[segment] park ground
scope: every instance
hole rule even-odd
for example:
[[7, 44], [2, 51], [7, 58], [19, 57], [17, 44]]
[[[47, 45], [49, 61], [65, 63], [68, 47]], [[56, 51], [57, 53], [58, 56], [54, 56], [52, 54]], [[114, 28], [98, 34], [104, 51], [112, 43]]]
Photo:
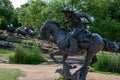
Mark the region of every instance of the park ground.
[[[61, 76], [57, 73], [55, 73], [56, 69], [60, 68], [63, 66], [59, 64], [45, 65], [47, 64], [34, 65], [30, 65], [16, 64], [5, 64], [1, 63], [0, 66], [0, 68], [15, 68], [19, 69], [24, 72], [26, 76], [22, 77], [19, 77], [18, 80], [55, 80], [53, 79], [58, 78]], [[87, 78], [87, 80], [120, 80], [120, 76], [113, 75], [107, 74], [95, 73], [89, 72]], [[71, 71], [74, 72], [74, 70]]]
[[[18, 77], [18, 80], [55, 80], [55, 79], [60, 77], [61, 76], [57, 73], [55, 73], [56, 69], [58, 69], [62, 68], [62, 65], [60, 64], [54, 64], [54, 63], [52, 64], [48, 64], [44, 63], [37, 65], [32, 65], [16, 64], [10, 64], [0, 63], [0, 68], [5, 68], [6, 70], [6, 68], [10, 69], [11, 68], [15, 68], [19, 69], [25, 73], [25, 76], [21, 77]], [[119, 76], [117, 75], [109, 74], [97, 73], [93, 72], [89, 72], [87, 76], [87, 80], [120, 80], [120, 74]], [[78, 66], [82, 66], [78, 64], [82, 64], [82, 60], [85, 58], [82, 56], [70, 56], [68, 60], [68, 62], [74, 63], [78, 65]], [[50, 55], [46, 53], [50, 51], [47, 51], [46, 49], [41, 52], [45, 54], [42, 54], [47, 58], [49, 59], [47, 60], [51, 60], [49, 56]], [[2, 56], [0, 56], [0, 61], [7, 62], [8, 62], [8, 57]], [[59, 56], [57, 56], [57, 59], [63, 59]], [[76, 69], [74, 70], [72, 70], [70, 71], [74, 73]]]

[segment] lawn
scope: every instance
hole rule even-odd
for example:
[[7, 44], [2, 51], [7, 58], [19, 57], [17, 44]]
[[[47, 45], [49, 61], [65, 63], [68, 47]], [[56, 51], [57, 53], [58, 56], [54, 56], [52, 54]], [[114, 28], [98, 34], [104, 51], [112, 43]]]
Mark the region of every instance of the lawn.
[[112, 54], [103, 52], [104, 53], [99, 53], [101, 54], [97, 55], [98, 61], [95, 65], [94, 63], [94, 68], [95, 70], [107, 72], [118, 73], [120, 74], [120, 54], [118, 53], [119, 54], [113, 53]]
[[14, 51], [12, 50], [8, 50], [0, 49], [0, 56], [9, 56], [14, 54]]
[[0, 75], [0, 80], [17, 80], [18, 77], [26, 76], [25, 75], [21, 70], [13, 68], [8, 69], [6, 68], [0, 68], [0, 73], [3, 73], [1, 74]]

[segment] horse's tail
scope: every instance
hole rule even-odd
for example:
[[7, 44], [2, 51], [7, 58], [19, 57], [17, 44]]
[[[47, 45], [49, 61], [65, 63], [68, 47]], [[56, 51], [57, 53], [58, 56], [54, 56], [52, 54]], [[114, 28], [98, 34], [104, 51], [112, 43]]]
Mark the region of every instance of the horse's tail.
[[103, 39], [104, 45], [103, 51], [106, 51], [108, 47], [108, 44], [107, 39]]
[[118, 51], [120, 54], [120, 42], [117, 43], [118, 47]]
[[118, 52], [118, 48], [119, 48], [117, 44], [115, 43], [117, 42], [113, 42], [107, 39], [103, 39], [104, 45], [103, 51], [116, 52]]

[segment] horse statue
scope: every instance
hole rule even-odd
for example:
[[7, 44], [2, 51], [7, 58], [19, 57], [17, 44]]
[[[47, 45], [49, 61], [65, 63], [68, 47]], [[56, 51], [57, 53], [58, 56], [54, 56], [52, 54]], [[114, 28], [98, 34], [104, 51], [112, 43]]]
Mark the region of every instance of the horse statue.
[[104, 46], [103, 51], [110, 52], [118, 52], [119, 48], [119, 45], [115, 42], [113, 42], [107, 39], [103, 39], [104, 43]]
[[119, 48], [118, 51], [119, 53], [120, 51], [120, 42], [117, 43], [117, 44]]
[[10, 25], [8, 25], [7, 30], [7, 32], [14, 33], [16, 29], [12, 24]]
[[28, 36], [33, 37], [35, 36], [35, 31], [34, 30], [27, 27], [26, 26], [23, 30], [20, 26], [17, 30], [17, 36], [20, 34], [24, 36], [25, 38], [28, 34]]
[[27, 33], [29, 30], [26, 28], [22, 29], [21, 27], [17, 28], [16, 32], [17, 30], [17, 36], [20, 34], [25, 37], [26, 37]]
[[[86, 53], [85, 60], [84, 64], [83, 65], [80, 69], [78, 69], [74, 75], [78, 75], [80, 76], [79, 79], [74, 78], [70, 73], [70, 72], [71, 71], [67, 70], [66, 76], [69, 77], [64, 80], [86, 80], [87, 71], [87, 67], [94, 64], [96, 61], [97, 63], [97, 59], [96, 54], [100, 51], [104, 50], [106, 45], [108, 44], [104, 43], [108, 41], [106, 40], [104, 40], [100, 35], [96, 33], [92, 33], [90, 39], [90, 40], [91, 41], [87, 42], [80, 40], [83, 38], [80, 33], [77, 38], [79, 51], [80, 52], [84, 53], [82, 54]], [[56, 22], [52, 21], [50, 21], [46, 22], [46, 23], [42, 25], [40, 33], [38, 36], [38, 38], [42, 40], [45, 40], [49, 37], [47, 36], [52, 36], [55, 40], [58, 47], [58, 50], [54, 52], [52, 52], [50, 53], [50, 57], [55, 61], [53, 62], [60, 63], [60, 62], [63, 63], [63, 67], [66, 68], [67, 67], [64, 67], [66, 64], [66, 60], [69, 55], [70, 55], [67, 51], [66, 53], [66, 48], [70, 47], [69, 46], [69, 36], [71, 32], [67, 31], [62, 29], [60, 25]], [[53, 57], [56, 55], [60, 55], [58, 54], [62, 54], [63, 58], [63, 60], [62, 61], [58, 61]], [[113, 43], [111, 41], [111, 44], [115, 45], [114, 51], [117, 51], [118, 50], [118, 46], [117, 46]], [[69, 68], [72, 69], [70, 68], [74, 68], [70, 66]], [[106, 51], [108, 50], [109, 51], [107, 48]], [[68, 65], [67, 66], [68, 68]]]
[[34, 37], [35, 35], [35, 31], [34, 31], [31, 29], [30, 28], [27, 34], [28, 35], [31, 37]]

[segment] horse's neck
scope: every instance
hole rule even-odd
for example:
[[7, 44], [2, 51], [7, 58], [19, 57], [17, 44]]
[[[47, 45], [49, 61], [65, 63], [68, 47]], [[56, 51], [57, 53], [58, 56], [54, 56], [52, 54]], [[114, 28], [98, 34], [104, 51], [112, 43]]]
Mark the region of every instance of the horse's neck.
[[63, 31], [59, 28], [54, 28], [53, 30], [53, 34], [52, 35], [55, 39], [56, 41], [60, 41], [64, 39], [65, 37], [66, 39], [66, 35], [64, 31]]

